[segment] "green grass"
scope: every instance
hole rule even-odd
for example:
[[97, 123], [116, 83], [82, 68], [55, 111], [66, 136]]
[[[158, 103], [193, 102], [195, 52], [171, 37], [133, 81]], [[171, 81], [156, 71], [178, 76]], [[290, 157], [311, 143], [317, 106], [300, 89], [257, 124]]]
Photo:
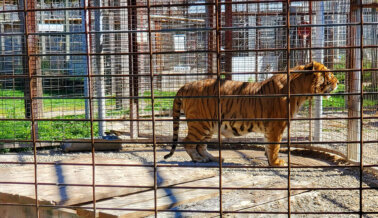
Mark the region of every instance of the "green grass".
[[[38, 134], [40, 140], [59, 140], [81, 138], [90, 138], [90, 121], [38, 121]], [[0, 121], [0, 138], [2, 139], [31, 140], [31, 121]], [[85, 110], [85, 99], [60, 99], [57, 96], [57, 99], [43, 99], [43, 111], [56, 111]], [[0, 99], [0, 117], [14, 119], [21, 119], [25, 118], [25, 105], [23, 99]], [[0, 89], [0, 97], [23, 97], [24, 93], [18, 90]], [[86, 115], [71, 115], [54, 117], [54, 119], [84, 119]], [[93, 123], [95, 136], [98, 136], [98, 122]], [[51, 97], [50, 95], [44, 95], [44, 97]]]
[[[173, 105], [173, 102], [174, 98], [155, 98], [158, 97], [168, 97], [166, 96], [172, 97], [176, 95], [176, 92], [168, 91], [162, 91], [154, 90], [154, 98], [155, 96], [154, 103], [154, 109], [157, 111], [165, 110], [169, 110], [172, 109]], [[152, 111], [152, 104], [150, 99], [144, 99], [144, 102], [148, 105], [143, 109], [146, 111]], [[143, 94], [144, 97], [150, 97], [151, 95], [151, 91], [145, 91]]]
[[[89, 138], [91, 137], [90, 132], [90, 121], [38, 121], [38, 134], [40, 140], [63, 140], [68, 139]], [[31, 140], [31, 121], [0, 121], [0, 126], [2, 127], [0, 130], [0, 139], [26, 140]], [[84, 119], [86, 115], [69, 115], [65, 116], [54, 117], [56, 119]], [[94, 121], [93, 126], [94, 136], [97, 137], [98, 135], [98, 123]]]
[[0, 121], [0, 127], [1, 125], [0, 134], [0, 138], [3, 139], [7, 139], [26, 140], [31, 139], [31, 122], [29, 121]]
[[[85, 110], [85, 99], [65, 99], [57, 97], [54, 99], [43, 99], [43, 111], [62, 111], [81, 110]], [[12, 118], [16, 119], [17, 118], [25, 118], [25, 105], [23, 99], [0, 99], [0, 117]], [[21, 91], [17, 90], [4, 89], [0, 89], [0, 97], [18, 97], [23, 98], [25, 94]], [[44, 93], [44, 97], [54, 97]]]
[[[57, 140], [70, 139], [87, 138], [91, 138], [90, 129], [90, 121], [39, 121], [38, 126], [39, 138], [42, 140]], [[86, 115], [69, 115], [65, 116], [54, 117], [56, 119], [84, 119]], [[93, 127], [94, 137], [98, 137], [98, 122], [94, 122]]]

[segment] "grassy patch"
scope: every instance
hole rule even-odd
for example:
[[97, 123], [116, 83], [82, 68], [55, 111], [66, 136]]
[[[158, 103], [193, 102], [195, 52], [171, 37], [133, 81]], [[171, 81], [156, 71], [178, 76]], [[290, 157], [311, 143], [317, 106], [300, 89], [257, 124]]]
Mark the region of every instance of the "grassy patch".
[[[85, 110], [85, 99], [65, 99], [57, 97], [54, 99], [43, 99], [43, 111], [67, 111], [74, 110], [72, 111], [81, 110]], [[25, 103], [23, 99], [0, 99], [0, 117], [13, 118], [25, 118]], [[21, 91], [17, 90], [4, 89], [0, 89], [0, 97], [12, 97], [23, 98], [25, 94]], [[53, 97], [46, 94], [42, 97]]]
[[[49, 141], [70, 139], [87, 138], [91, 138], [90, 129], [90, 121], [67, 121], [38, 121], [38, 134], [40, 140], [49, 140]], [[3, 127], [0, 130], [0, 139], [26, 140], [31, 140], [31, 121], [0, 121], [0, 125]], [[86, 115], [67, 115], [69, 116], [54, 117], [57, 119], [84, 119]], [[97, 137], [98, 135], [98, 123], [94, 121], [93, 126], [94, 136]]]
[[[155, 98], [158, 97], [172, 97], [176, 95], [176, 92], [168, 91], [162, 91], [154, 90], [154, 98], [155, 96], [154, 103], [154, 109], [157, 111], [165, 110], [169, 110], [172, 109], [173, 105], [173, 102], [174, 98]], [[150, 99], [144, 99], [144, 102], [148, 105], [143, 109], [146, 111], [151, 111], [152, 109], [152, 104]], [[145, 91], [143, 94], [144, 97], [150, 97], [151, 95], [151, 91]]]
[[[39, 135], [39, 139], [44, 140], [59, 140], [70, 139], [87, 138], [91, 138], [90, 130], [91, 126], [90, 125], [90, 121], [39, 121], [38, 126]], [[84, 119], [86, 115], [69, 115], [65, 116], [54, 117], [57, 119]], [[98, 135], [98, 122], [94, 122], [93, 125], [94, 136], [97, 137]]]

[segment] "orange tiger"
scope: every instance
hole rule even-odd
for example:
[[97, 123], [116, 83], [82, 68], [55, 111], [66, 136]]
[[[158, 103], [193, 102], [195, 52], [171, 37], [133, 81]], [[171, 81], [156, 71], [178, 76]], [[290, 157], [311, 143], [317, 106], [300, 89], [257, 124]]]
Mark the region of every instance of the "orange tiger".
[[[178, 138], [180, 111], [182, 109], [187, 119], [218, 119], [218, 110], [217, 97], [207, 98], [195, 98], [195, 96], [218, 96], [218, 86], [216, 78], [187, 83], [179, 89], [174, 100], [173, 107], [173, 144], [170, 153], [163, 157], [166, 159], [172, 156], [176, 148]], [[266, 118], [287, 118], [287, 98], [283, 96], [271, 97], [242, 98], [222, 97], [220, 101], [221, 113], [221, 119]], [[283, 133], [287, 125], [287, 121], [221, 121], [221, 135], [225, 137], [241, 136], [253, 132], [257, 132], [264, 133], [265, 139], [273, 144], [267, 145], [265, 149], [268, 160], [270, 166], [280, 166], [285, 165], [284, 160], [278, 158], [278, 153], [281, 145], [276, 143], [281, 141]], [[291, 70], [312, 70], [312, 73], [290, 73], [290, 94], [318, 94], [329, 93], [337, 88], [338, 80], [331, 72], [315, 72], [328, 70], [322, 63], [313, 62], [295, 67]], [[277, 74], [262, 82], [243, 82], [228, 80], [220, 80], [220, 92], [221, 96], [234, 95], [243, 95], [247, 96], [260, 95], [287, 94], [287, 75], [283, 74]], [[207, 150], [207, 144], [196, 144], [196, 142], [205, 142], [211, 139], [213, 134], [218, 132], [218, 128], [217, 121], [187, 121], [188, 133], [183, 142], [194, 142], [184, 145], [186, 151], [190, 156], [194, 162], [200, 162], [219, 161], [219, 158], [212, 156]], [[290, 118], [296, 114], [303, 103], [312, 97], [306, 96], [290, 96]], [[189, 96], [192, 98], [180, 98], [185, 96]]]

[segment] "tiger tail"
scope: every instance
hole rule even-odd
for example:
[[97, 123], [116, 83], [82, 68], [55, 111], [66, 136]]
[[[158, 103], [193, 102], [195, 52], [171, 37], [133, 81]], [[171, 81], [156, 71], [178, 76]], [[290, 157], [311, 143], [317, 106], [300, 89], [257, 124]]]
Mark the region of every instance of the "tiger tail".
[[175, 151], [177, 146], [179, 129], [180, 112], [181, 108], [182, 100], [179, 96], [179, 93], [181, 92], [178, 92], [175, 99], [174, 98], [173, 107], [173, 115], [172, 113], [173, 121], [173, 142], [172, 147], [170, 153], [164, 156], [164, 159], [166, 159], [170, 157], [174, 154]]

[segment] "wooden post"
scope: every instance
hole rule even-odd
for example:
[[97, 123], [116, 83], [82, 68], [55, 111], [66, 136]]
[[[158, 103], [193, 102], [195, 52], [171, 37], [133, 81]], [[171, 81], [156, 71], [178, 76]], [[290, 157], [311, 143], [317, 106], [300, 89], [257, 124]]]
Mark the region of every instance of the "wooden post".
[[[25, 32], [24, 39], [22, 42], [23, 54], [27, 54], [28, 56], [23, 59], [25, 74], [29, 74], [32, 76], [41, 75], [41, 70], [40, 57], [34, 56], [30, 56], [30, 54], [34, 54], [38, 53], [38, 36], [34, 35], [29, 35], [29, 33], [35, 33], [37, 23], [35, 18], [36, 14], [34, 11], [29, 11], [26, 15], [26, 19], [24, 19], [25, 14], [21, 11], [19, 14], [23, 29]], [[32, 116], [31, 111], [33, 111], [34, 118], [39, 118], [43, 113], [43, 105], [41, 99], [34, 99], [37, 97], [43, 97], [42, 78], [31, 77], [32, 80], [26, 79], [24, 86], [25, 106], [25, 118], [31, 118]], [[36, 1], [30, 0], [25, 7], [30, 10], [35, 8]], [[39, 123], [35, 122], [35, 137], [38, 138], [38, 124]], [[24, 0], [19, 0], [19, 9], [22, 10], [24, 6]], [[22, 23], [26, 20], [27, 23]]]
[[[138, 81], [138, 70], [139, 72], [138, 63], [138, 55], [129, 55], [129, 74], [131, 75], [129, 78], [129, 89], [130, 97], [137, 97], [139, 92]], [[138, 122], [132, 121], [139, 118], [138, 107], [138, 99], [130, 99], [130, 138], [138, 138]], [[128, 30], [136, 30], [138, 24], [137, 9], [134, 7], [128, 9]], [[137, 33], [128, 33], [129, 47], [129, 52], [133, 53], [134, 52], [138, 52], [138, 48]], [[137, 4], [136, 0], [128, 0], [128, 6], [136, 6]]]
[[[119, 110], [123, 109], [123, 101], [122, 97], [124, 92], [122, 86], [123, 82], [123, 78], [119, 77], [112, 77], [112, 85], [116, 88], [114, 89], [116, 98], [115, 100], [116, 105], [116, 109]], [[109, 16], [109, 21], [110, 25], [112, 25], [114, 31], [119, 30], [121, 30], [121, 17], [120, 10], [114, 9], [116, 10], [114, 10], [110, 12], [113, 16]], [[119, 55], [112, 55], [110, 59], [111, 64], [111, 68], [112, 74], [122, 74], [122, 67], [120, 67], [121, 63], [121, 56]], [[113, 33], [112, 32], [111, 37], [112, 38], [110, 42], [113, 49], [113, 52], [118, 53], [121, 51], [122, 46], [118, 46], [122, 43], [120, 39], [122, 34], [117, 33]], [[120, 1], [118, 0], [114, 0], [113, 2], [113, 6], [120, 6]]]
[[[360, 77], [361, 79], [360, 71], [355, 71], [353, 72], [348, 72], [347, 79], [347, 87], [348, 93], [359, 93], [361, 88], [360, 85]], [[348, 95], [347, 99], [348, 117], [359, 117], [360, 113], [360, 97], [357, 95]], [[348, 130], [347, 141], [356, 141], [360, 140], [360, 121], [357, 119], [348, 120], [347, 128]], [[357, 69], [361, 68], [359, 60], [361, 51], [358, 49], [349, 49], [347, 53], [347, 68], [352, 69]], [[348, 30], [347, 45], [354, 46], [359, 45], [361, 34], [361, 30], [356, 26], [348, 26]], [[349, 23], [359, 22], [360, 12], [359, 7], [360, 0], [353, 0], [350, 7], [351, 9], [349, 19]], [[360, 149], [359, 144], [355, 143], [348, 143], [347, 156], [349, 160], [360, 161], [359, 158]]]
[[[232, 78], [232, 53], [230, 52], [226, 52], [225, 55], [225, 69], [226, 75], [225, 79], [227, 80], [231, 80]], [[231, 27], [233, 26], [232, 22], [233, 22], [232, 16], [233, 18], [232, 11], [232, 4], [226, 4], [225, 7], [225, 26], [227, 27]], [[227, 51], [232, 50], [232, 43], [233, 39], [232, 34], [232, 30], [226, 30], [225, 33], [225, 50]], [[232, 3], [232, 0], [226, 0], [226, 3]]]
[[[371, 27], [372, 43], [370, 44], [374, 45], [377, 45], [378, 43], [378, 38], [377, 25], [372, 25]], [[373, 48], [372, 51], [372, 68], [377, 68], [378, 66], [378, 48]], [[372, 86], [374, 87], [378, 87], [378, 71], [372, 71]], [[376, 8], [372, 8], [372, 22], [377, 22], [378, 20], [378, 16], [376, 12]]]
[[[207, 5], [206, 8], [208, 16], [208, 20], [206, 20], [206, 27], [209, 28], [213, 28], [214, 26], [214, 6], [212, 5]], [[214, 73], [214, 62], [215, 64], [213, 52], [208, 52], [207, 55], [207, 73], [209, 74], [208, 77], [211, 78], [212, 78], [212, 74]], [[213, 51], [214, 49], [214, 35], [213, 31], [209, 31], [207, 35], [207, 47], [209, 51]], [[212, 2], [212, 0], [209, 0], [209, 2]]]

